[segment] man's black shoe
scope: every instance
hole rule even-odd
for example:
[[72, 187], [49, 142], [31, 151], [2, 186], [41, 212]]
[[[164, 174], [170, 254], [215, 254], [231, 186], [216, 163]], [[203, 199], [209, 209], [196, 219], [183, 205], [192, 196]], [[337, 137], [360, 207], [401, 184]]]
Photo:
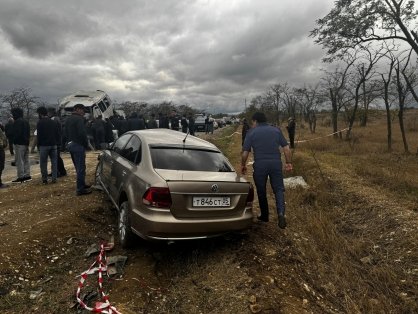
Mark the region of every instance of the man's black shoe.
[[279, 228], [284, 229], [286, 228], [287, 224], [286, 225], [286, 220], [284, 216], [285, 215], [279, 215], [279, 220], [278, 224]]
[[91, 185], [87, 185], [87, 183], [84, 187], [84, 189], [90, 189], [91, 187]]
[[67, 173], [63, 173], [63, 174], [60, 173], [56, 176], [58, 177], [62, 177], [67, 176]]
[[270, 221], [269, 220], [268, 216], [267, 218], [262, 216], [258, 216], [257, 219], [259, 221], [266, 222]]
[[91, 192], [93, 191], [88, 189], [84, 189], [80, 191], [77, 191], [77, 196], [85, 195], [93, 193]]
[[47, 180], [43, 180], [42, 182], [44, 185], [48, 184], [48, 181]]
[[22, 178], [22, 182], [32, 181], [30, 180], [32, 180], [31, 176], [27, 176]]
[[23, 178], [17, 178], [17, 179], [10, 181], [13, 183], [22, 183], [23, 182]]

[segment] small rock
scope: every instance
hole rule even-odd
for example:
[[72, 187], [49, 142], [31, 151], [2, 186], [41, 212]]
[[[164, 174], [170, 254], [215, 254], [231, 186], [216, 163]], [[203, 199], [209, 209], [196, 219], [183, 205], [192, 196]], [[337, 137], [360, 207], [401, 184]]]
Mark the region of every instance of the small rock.
[[260, 305], [256, 304], [250, 304], [250, 306], [249, 306], [252, 313], [257, 313], [261, 312], [262, 309]]
[[370, 254], [369, 256], [364, 257], [359, 260], [364, 264], [372, 264], [373, 260], [373, 258]]
[[249, 298], [249, 302], [252, 304], [255, 304], [256, 302], [256, 296], [255, 295], [251, 295]]
[[306, 308], [308, 304], [308, 300], [307, 299], [303, 299], [302, 304], [303, 307]]
[[266, 276], [266, 278], [270, 284], [273, 284], [275, 282], [274, 278], [273, 278], [270, 276]]
[[28, 297], [32, 300], [35, 300], [36, 299], [40, 296], [42, 292], [42, 288], [38, 289], [40, 290], [32, 291], [30, 291], [30, 296]]

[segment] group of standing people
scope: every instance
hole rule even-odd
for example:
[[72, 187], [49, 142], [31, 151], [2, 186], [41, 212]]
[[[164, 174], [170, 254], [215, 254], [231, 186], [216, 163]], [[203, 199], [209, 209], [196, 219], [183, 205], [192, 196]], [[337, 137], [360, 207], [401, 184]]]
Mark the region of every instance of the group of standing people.
[[[54, 108], [39, 107], [37, 111], [39, 118], [36, 128], [36, 138], [39, 154], [39, 161], [42, 179], [43, 184], [48, 184], [48, 176], [47, 161], [49, 156], [51, 162], [51, 173], [52, 183], [56, 182], [57, 177], [66, 175], [67, 174], [59, 152], [61, 143], [61, 127], [60, 120], [56, 116]], [[15, 157], [14, 162], [17, 172], [17, 178], [11, 181], [14, 183], [22, 183], [32, 180], [30, 169], [31, 168], [29, 156], [30, 130], [30, 126], [28, 120], [24, 119], [22, 108], [14, 108], [10, 111], [12, 115], [1, 134], [2, 139], [0, 155], [0, 187], [6, 187], [1, 181], [1, 173], [4, 169], [4, 151], [5, 147], [9, 146], [10, 154]]]
[[205, 121], [205, 133], [208, 134], [213, 134], [214, 130], [214, 120], [212, 116], [210, 115], [211, 116], [206, 116]]
[[151, 114], [149, 119], [145, 120], [144, 116], [140, 114], [134, 112], [126, 119], [122, 117], [111, 121], [118, 132], [119, 136], [123, 134], [128, 131], [148, 129], [162, 128], [171, 129], [177, 131], [181, 131], [184, 133], [189, 133], [194, 136], [195, 132], [195, 127], [193, 115], [191, 113], [187, 118], [186, 115], [179, 116], [176, 110], [173, 110], [170, 115], [161, 113], [158, 114], [158, 119], [156, 119], [156, 115], [153, 113]]
[[284, 167], [285, 171], [292, 171], [293, 169], [291, 148], [294, 148], [294, 138], [296, 125], [293, 117], [289, 117], [287, 128], [290, 140], [290, 147], [280, 128], [268, 124], [265, 114], [261, 112], [256, 112], [252, 117], [252, 128], [245, 118], [243, 122], [242, 137], [241, 171], [244, 176], [247, 172], [247, 160], [251, 151], [254, 154], [253, 177], [257, 192], [260, 210], [260, 216], [256, 217], [260, 221], [265, 222], [269, 222], [269, 209], [266, 185], [268, 177], [275, 196], [275, 205], [278, 216], [278, 227], [282, 229], [286, 228], [287, 224], [285, 214], [284, 183], [282, 170], [283, 166], [281, 158], [280, 147], [285, 157], [285, 163]]

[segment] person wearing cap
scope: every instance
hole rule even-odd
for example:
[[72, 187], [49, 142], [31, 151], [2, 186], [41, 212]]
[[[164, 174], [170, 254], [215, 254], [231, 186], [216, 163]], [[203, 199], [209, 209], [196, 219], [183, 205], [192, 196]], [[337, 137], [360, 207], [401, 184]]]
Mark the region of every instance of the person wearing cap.
[[285, 211], [284, 186], [280, 148], [282, 147], [286, 162], [284, 167], [286, 171], [292, 171], [293, 167], [291, 161], [292, 155], [288, 143], [279, 128], [267, 124], [267, 119], [264, 113], [260, 112], [255, 112], [252, 118], [253, 128], [248, 131], [244, 141], [241, 158], [241, 171], [244, 176], [247, 171], [246, 162], [248, 158], [250, 151], [253, 151], [254, 156], [253, 173], [254, 182], [256, 186], [257, 193], [261, 214], [257, 219], [264, 222], [269, 222], [269, 211], [266, 186], [267, 179], [270, 178], [270, 183], [275, 194], [276, 208], [278, 215], [278, 226], [283, 230], [286, 226]]
[[290, 144], [290, 148], [294, 148], [294, 141], [295, 135], [296, 123], [294, 118], [293, 117], [289, 117], [288, 120], [288, 124], [286, 127], [286, 128], [288, 132]]
[[75, 104], [72, 115], [67, 118], [65, 122], [65, 129], [67, 140], [67, 148], [71, 155], [72, 160], [75, 167], [77, 176], [76, 185], [76, 195], [80, 196], [82, 195], [91, 194], [90, 186], [87, 186], [85, 182], [86, 168], [85, 157], [86, 159], [86, 150], [88, 146], [87, 132], [86, 130], [84, 117], [85, 113], [83, 104]]

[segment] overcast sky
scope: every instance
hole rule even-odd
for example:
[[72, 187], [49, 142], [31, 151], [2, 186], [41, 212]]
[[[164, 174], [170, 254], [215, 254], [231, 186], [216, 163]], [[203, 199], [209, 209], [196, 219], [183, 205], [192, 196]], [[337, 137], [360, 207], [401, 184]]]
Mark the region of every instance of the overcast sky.
[[7, 93], [14, 89], [24, 87], [31, 88], [33, 95], [53, 104], [60, 98], [79, 90], [104, 90], [116, 101], [145, 101], [151, 103], [171, 100], [178, 104], [188, 104], [195, 108], [226, 112], [243, 111], [245, 100], [262, 93], [273, 84], [285, 81], [292, 85], [314, 84], [319, 78], [323, 52], [308, 35], [315, 25], [315, 20], [327, 14], [333, 5], [333, 0], [132, 0], [0, 0], [0, 93]]

